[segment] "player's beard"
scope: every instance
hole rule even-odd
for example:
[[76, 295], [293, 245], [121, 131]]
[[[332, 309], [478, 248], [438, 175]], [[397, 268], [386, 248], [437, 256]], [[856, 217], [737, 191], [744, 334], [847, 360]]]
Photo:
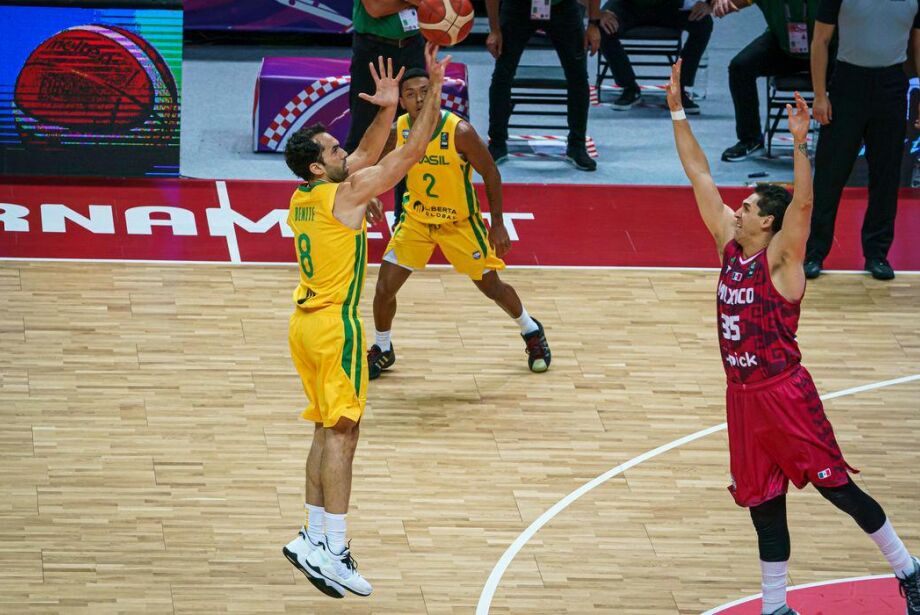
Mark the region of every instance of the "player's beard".
[[327, 175], [332, 182], [338, 183], [344, 181], [348, 176], [347, 168], [344, 162], [340, 167], [335, 167], [327, 166]]

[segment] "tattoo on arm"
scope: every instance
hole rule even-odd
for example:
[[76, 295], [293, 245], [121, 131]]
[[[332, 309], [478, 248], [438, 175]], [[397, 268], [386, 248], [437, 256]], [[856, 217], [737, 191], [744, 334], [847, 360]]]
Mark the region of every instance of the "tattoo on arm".
[[807, 144], [805, 143], [799, 143], [796, 147], [798, 151], [802, 154], [807, 157]]

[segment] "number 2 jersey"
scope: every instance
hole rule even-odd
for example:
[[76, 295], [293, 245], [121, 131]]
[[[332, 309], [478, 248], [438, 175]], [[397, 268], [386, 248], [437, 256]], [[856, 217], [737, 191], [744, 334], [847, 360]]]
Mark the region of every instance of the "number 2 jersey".
[[[471, 181], [472, 165], [463, 158], [456, 148], [455, 140], [457, 127], [462, 119], [451, 112], [442, 110], [442, 116], [428, 144], [424, 155], [420, 161], [411, 168], [407, 176], [407, 191], [403, 200], [403, 209], [406, 215], [423, 224], [440, 224], [465, 220], [479, 212], [479, 202]], [[396, 128], [397, 146], [405, 145], [411, 126], [411, 119], [407, 113], [397, 119]]]
[[790, 302], [777, 291], [771, 280], [765, 249], [747, 259], [743, 258], [742, 247], [732, 239], [724, 249], [717, 293], [717, 316], [721, 356], [728, 380], [733, 383], [750, 384], [778, 375], [799, 364], [802, 357], [796, 339], [800, 310], [800, 302]]
[[292, 296], [297, 306], [304, 309], [315, 309], [333, 305], [339, 305], [353, 308], [355, 318], [364, 282], [367, 260], [367, 243], [366, 222], [362, 222], [362, 229], [351, 229], [334, 217], [333, 210], [335, 196], [340, 184], [327, 182], [300, 185], [291, 199], [287, 222], [294, 235], [295, 257], [299, 263], [300, 281]]

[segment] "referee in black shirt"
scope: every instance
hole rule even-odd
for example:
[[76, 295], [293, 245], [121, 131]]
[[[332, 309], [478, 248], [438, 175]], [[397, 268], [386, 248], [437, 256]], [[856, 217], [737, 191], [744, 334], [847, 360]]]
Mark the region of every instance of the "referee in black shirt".
[[[869, 172], [869, 190], [868, 207], [862, 227], [862, 244], [866, 268], [876, 280], [894, 279], [894, 272], [886, 258], [893, 239], [899, 182], [900, 166], [906, 127], [908, 79], [903, 69], [909, 43], [913, 48], [915, 61], [920, 69], [920, 18], [917, 0], [821, 0], [815, 25], [811, 56], [811, 65], [814, 93], [814, 116], [822, 125], [815, 159], [814, 200], [811, 233], [807, 246], [805, 273], [809, 279], [820, 275], [824, 259], [830, 251], [840, 196], [864, 141]], [[829, 86], [827, 82], [829, 44], [836, 29], [840, 29], [837, 60]]]

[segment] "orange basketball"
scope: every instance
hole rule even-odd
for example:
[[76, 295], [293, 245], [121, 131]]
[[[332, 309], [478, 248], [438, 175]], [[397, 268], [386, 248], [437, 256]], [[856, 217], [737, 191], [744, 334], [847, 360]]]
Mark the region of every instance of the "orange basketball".
[[459, 43], [470, 33], [473, 23], [474, 11], [470, 0], [421, 0], [418, 9], [419, 26], [423, 35], [431, 42], [441, 46], [450, 46]]

